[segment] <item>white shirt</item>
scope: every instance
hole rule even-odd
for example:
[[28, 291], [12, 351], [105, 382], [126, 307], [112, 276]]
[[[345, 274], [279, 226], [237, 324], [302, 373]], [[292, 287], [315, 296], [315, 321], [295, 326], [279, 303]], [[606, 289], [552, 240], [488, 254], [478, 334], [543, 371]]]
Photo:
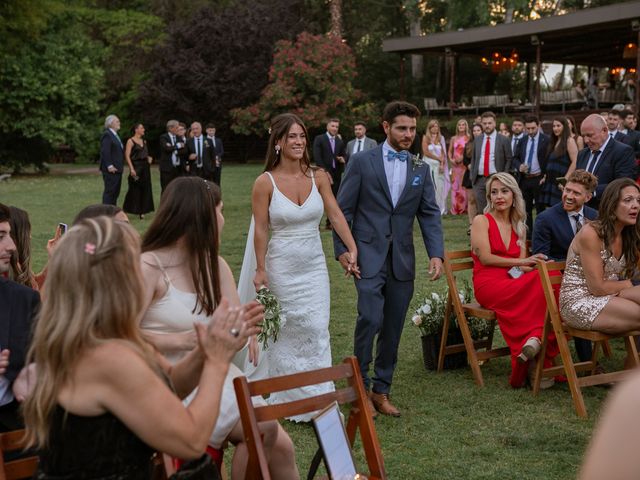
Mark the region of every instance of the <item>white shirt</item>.
[[[598, 149], [600, 152], [597, 159], [595, 164], [591, 165], [594, 155], [593, 151], [591, 151], [589, 159], [587, 163], [586, 170], [589, 172], [593, 173], [600, 162], [603, 153], [607, 145], [611, 138], [609, 135], [606, 139], [602, 146]], [[594, 191], [594, 195], [595, 197], [595, 193]]]
[[354, 154], [364, 150], [364, 144], [366, 137], [367, 136], [363, 136], [361, 139], [355, 138], [353, 149], [351, 153]]
[[[493, 174], [497, 173], [495, 165], [495, 150], [497, 134], [495, 129], [490, 135], [483, 134], [483, 139], [479, 159], [478, 171], [478, 175], [487, 177]], [[484, 172], [484, 166], [485, 150], [487, 138], [488, 136], [490, 139], [489, 170], [489, 173]]]
[[[176, 150], [175, 149], [172, 151], [171, 160], [174, 167], [178, 167], [179, 165], [179, 161], [178, 159]], [[176, 144], [176, 137], [174, 134], [170, 133], [169, 132], [169, 136], [171, 140], [171, 144], [175, 146]]]
[[196, 154], [200, 153], [196, 160], [196, 166], [200, 169], [203, 165], [202, 159], [204, 154], [203, 149], [203, 136], [201, 135], [198, 137], [194, 137], [194, 145], [196, 150]]
[[[538, 149], [540, 137], [540, 131], [539, 129], [534, 137], [527, 136], [527, 142], [525, 154], [525, 158], [521, 160], [528, 165], [528, 161], [530, 150], [534, 148], [531, 166], [527, 174], [541, 174], [541, 168], [538, 159]], [[531, 138], [535, 139], [532, 143]]]
[[518, 142], [524, 137], [524, 133], [522, 133], [518, 135], [514, 135], [511, 140], [511, 143], [512, 155], [515, 154], [516, 147], [516, 143], [520, 143]]
[[568, 217], [569, 217], [569, 222], [573, 231], [574, 237], [577, 233], [576, 228], [576, 223], [574, 217], [574, 215], [580, 215], [580, 221], [583, 227], [585, 223], [584, 210], [584, 205], [580, 210], [576, 212], [577, 211], [566, 212]]
[[384, 170], [391, 195], [393, 207], [395, 207], [406, 184], [407, 163], [411, 161], [410, 159], [405, 162], [395, 159], [392, 161], [387, 160], [388, 151], [396, 152], [385, 139], [382, 149]]

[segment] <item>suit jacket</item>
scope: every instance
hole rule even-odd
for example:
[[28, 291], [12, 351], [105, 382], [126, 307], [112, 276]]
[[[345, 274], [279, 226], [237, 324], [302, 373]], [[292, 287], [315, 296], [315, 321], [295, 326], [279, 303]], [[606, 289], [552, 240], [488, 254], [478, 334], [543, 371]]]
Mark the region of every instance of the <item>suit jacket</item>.
[[[610, 139], [604, 151], [600, 155], [594, 172], [592, 173], [598, 177], [598, 183], [594, 197], [588, 205], [596, 209], [599, 204], [600, 199], [606, 187], [612, 180], [623, 177], [634, 178], [635, 170], [635, 159], [633, 150], [629, 146], [614, 140]], [[587, 146], [578, 153], [577, 162], [577, 169], [586, 169], [591, 153]]]
[[40, 300], [39, 294], [35, 290], [0, 277], [0, 349], [10, 349], [9, 365], [4, 375], [9, 381], [13, 382], [24, 365], [30, 339], [31, 327], [39, 308]]
[[[512, 156], [510, 139], [498, 133], [496, 136], [496, 144], [494, 150], [494, 159], [497, 172], [510, 172], [512, 169]], [[478, 171], [479, 165], [483, 158], [482, 146], [484, 134], [474, 139], [474, 153], [470, 167], [470, 172], [471, 182], [474, 183], [478, 175]]]
[[624, 143], [628, 145], [628, 140], [627, 135], [617, 130], [613, 137], [614, 140]]
[[[542, 253], [555, 261], [562, 261], [566, 260], [568, 249], [574, 237], [571, 221], [563, 207], [561, 201], [536, 216], [532, 236], [532, 254]], [[583, 209], [584, 217], [588, 220], [593, 220], [597, 218], [598, 214], [596, 210], [585, 205]]]
[[106, 129], [102, 134], [100, 141], [100, 170], [105, 173], [108, 171], [106, 167], [112, 165], [117, 169], [118, 173], [122, 173], [124, 162], [124, 154], [123, 145], [116, 135], [109, 129]]
[[[546, 171], [550, 138], [549, 136], [540, 130], [540, 132], [536, 147], [537, 158], [543, 175], [546, 174]], [[512, 170], [519, 171], [519, 169], [522, 164], [527, 162], [527, 146], [530, 141], [528, 135], [525, 135], [517, 144], [516, 152], [513, 158], [512, 166]]]
[[[172, 172], [175, 167], [174, 166], [172, 160], [172, 155], [175, 151], [178, 157], [179, 165], [179, 169], [184, 161], [184, 156], [186, 152], [186, 145], [184, 141], [181, 137], [176, 136], [176, 140], [173, 144], [170, 135], [166, 132], [159, 136], [160, 152], [159, 165], [161, 172]], [[180, 143], [182, 145], [180, 148], [176, 145]]]
[[[202, 136], [203, 140], [202, 145], [202, 150], [201, 154], [203, 171], [207, 176], [213, 173], [215, 165], [215, 151], [209, 140], [206, 136]], [[196, 154], [196, 149], [195, 138], [189, 138], [187, 141], [187, 155]], [[197, 164], [197, 160], [188, 160], [192, 173]]]
[[[376, 147], [377, 143], [375, 140], [365, 136], [362, 145], [361, 151], [366, 151]], [[354, 138], [347, 143], [346, 148], [346, 155], [345, 160], [348, 161], [349, 157], [353, 155], [353, 150], [357, 140], [358, 139]]]
[[209, 137], [207, 137], [207, 138], [212, 145], [214, 149], [214, 157], [216, 156], [220, 157], [221, 160], [224, 154], [224, 149], [222, 140], [217, 136], [216, 135], [213, 139]]
[[[313, 159], [317, 166], [321, 167], [334, 176], [339, 175], [342, 170], [342, 164], [335, 158], [339, 156], [345, 157], [345, 146], [343, 140], [337, 136], [335, 138], [335, 154], [331, 149], [331, 145], [327, 134], [326, 132], [315, 137], [313, 145]], [[335, 162], [335, 167], [333, 166]]]
[[635, 158], [640, 158], [640, 131], [632, 130], [627, 130], [626, 139], [622, 142], [630, 146], [634, 150]]
[[[382, 144], [376, 148], [353, 155], [348, 165], [337, 196], [338, 203], [350, 227], [358, 249], [358, 262], [363, 278], [372, 278], [380, 272], [391, 249], [393, 275], [402, 282], [415, 279], [415, 254], [413, 242], [413, 220], [417, 217], [428, 254], [431, 258], [444, 256], [444, 249], [440, 210], [435, 199], [435, 192], [428, 166], [424, 163], [414, 169], [410, 160], [407, 166], [406, 185], [394, 208], [383, 164]], [[336, 258], [348, 250], [334, 230], [333, 238]]]

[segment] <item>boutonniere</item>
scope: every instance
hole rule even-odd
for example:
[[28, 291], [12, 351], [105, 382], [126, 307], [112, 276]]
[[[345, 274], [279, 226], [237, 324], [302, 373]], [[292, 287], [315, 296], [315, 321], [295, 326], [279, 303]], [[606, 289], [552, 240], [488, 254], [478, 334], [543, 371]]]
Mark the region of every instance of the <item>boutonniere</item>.
[[425, 165], [426, 165], [426, 163], [419, 154], [416, 154], [411, 157], [412, 165], [413, 170], [415, 170]]

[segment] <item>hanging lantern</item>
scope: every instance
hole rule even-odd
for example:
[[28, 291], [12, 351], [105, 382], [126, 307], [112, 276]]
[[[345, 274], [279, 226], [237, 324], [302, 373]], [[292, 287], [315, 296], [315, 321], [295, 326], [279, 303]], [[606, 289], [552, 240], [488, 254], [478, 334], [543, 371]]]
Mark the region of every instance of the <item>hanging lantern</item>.
[[488, 68], [490, 63], [489, 59], [485, 57], [482, 57], [481, 60], [481, 64], [483, 68]]
[[623, 59], [634, 59], [637, 57], [638, 47], [636, 44], [630, 42], [630, 43], [626, 44], [623, 51]]

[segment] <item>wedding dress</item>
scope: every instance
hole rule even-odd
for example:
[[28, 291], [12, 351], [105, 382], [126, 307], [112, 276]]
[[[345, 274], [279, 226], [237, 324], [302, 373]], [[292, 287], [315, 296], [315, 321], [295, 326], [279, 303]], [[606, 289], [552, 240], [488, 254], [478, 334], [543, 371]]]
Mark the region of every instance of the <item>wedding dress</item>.
[[[330, 296], [329, 278], [318, 227], [324, 211], [323, 200], [318, 190], [312, 173], [312, 190], [302, 205], [298, 205], [280, 192], [271, 174], [267, 173], [274, 187], [269, 208], [269, 217], [271, 234], [266, 259], [266, 270], [270, 290], [280, 301], [284, 322], [276, 342], [270, 341], [266, 350], [262, 352], [268, 368], [268, 376], [272, 377], [332, 366], [329, 336]], [[268, 399], [268, 403], [282, 403], [333, 391], [334, 385], [330, 382], [272, 394]], [[246, 266], [251, 264], [250, 258], [252, 252], [247, 251], [238, 287], [243, 303], [248, 298], [246, 277], [255, 273], [255, 263], [252, 269]], [[289, 418], [295, 421], [310, 421], [312, 413]]]

